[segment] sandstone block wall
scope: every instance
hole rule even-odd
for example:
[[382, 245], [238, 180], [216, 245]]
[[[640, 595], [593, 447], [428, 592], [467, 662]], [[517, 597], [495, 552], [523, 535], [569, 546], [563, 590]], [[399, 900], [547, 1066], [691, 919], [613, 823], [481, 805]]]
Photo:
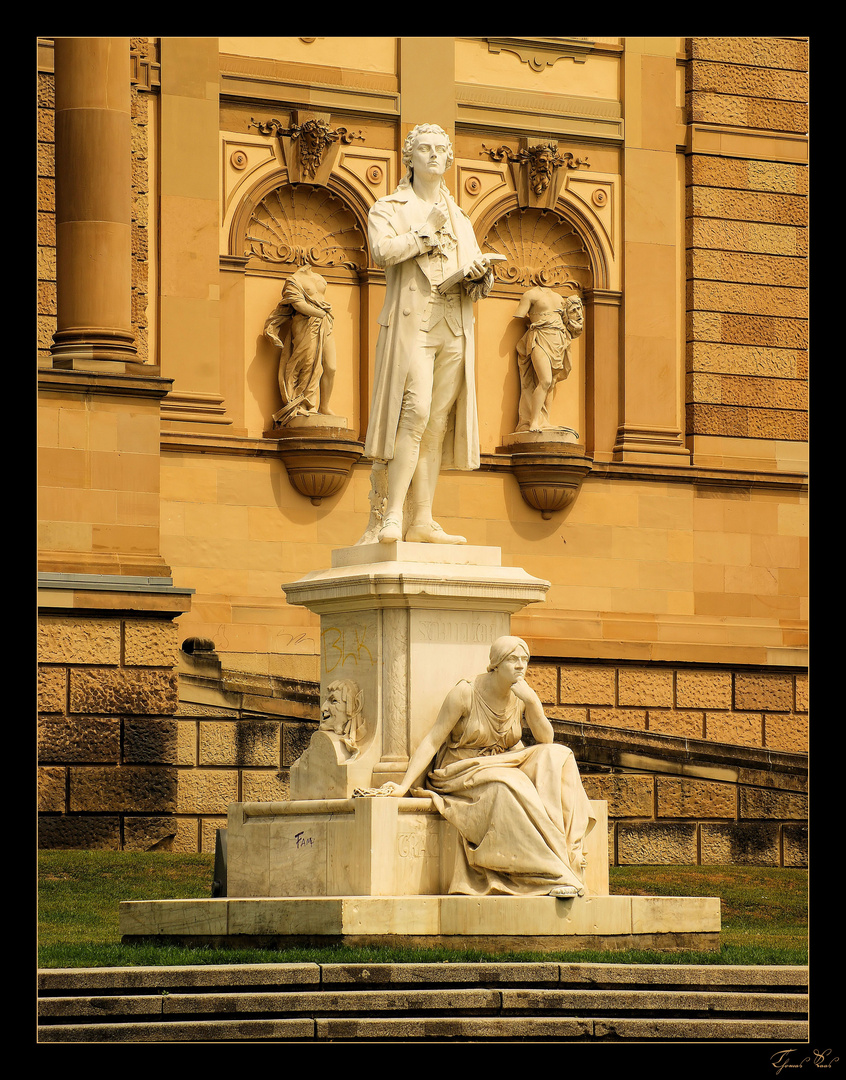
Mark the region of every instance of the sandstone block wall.
[[696, 139], [686, 160], [687, 336], [687, 433], [696, 435], [800, 441], [807, 438], [808, 256], [807, 164], [795, 160], [795, 139], [808, 131], [808, 42], [786, 38], [693, 38], [687, 41], [686, 100], [687, 122], [713, 136], [709, 145], [723, 147], [720, 153], [704, 153]]
[[57, 321], [55, 194], [54, 125], [55, 109], [53, 72], [39, 71], [37, 86], [37, 283], [36, 311], [37, 325], [37, 355], [40, 360], [48, 359]]
[[[795, 765], [806, 754], [808, 721], [807, 678], [805, 672], [604, 664], [558, 660], [532, 664], [529, 676], [555, 726], [578, 725], [610, 734], [612, 744], [625, 746], [628, 738], [649, 734], [695, 740], [738, 750], [739, 765], [705, 764], [701, 778], [650, 769], [619, 771], [579, 762], [588, 796], [609, 801], [609, 854], [613, 865], [648, 863], [801, 866], [807, 865], [807, 771]], [[177, 788], [173, 850], [214, 852], [216, 830], [226, 826], [227, 805], [235, 800], [282, 801], [289, 799], [289, 769], [306, 748], [319, 719], [317, 682], [283, 683], [271, 677], [217, 671], [207, 682], [183, 679], [177, 724]], [[754, 761], [744, 767], [743, 750], [789, 755], [793, 771], [766, 770]]]
[[39, 620], [38, 725], [38, 775], [39, 845], [46, 848], [101, 848], [135, 850], [171, 847], [176, 833], [174, 815], [178, 807], [178, 727], [174, 715], [177, 709], [178, 691], [175, 667], [178, 648], [176, 624], [169, 620], [107, 616], [85, 618], [70, 616], [44, 616]]
[[647, 666], [616, 664], [567, 663], [563, 662], [533, 663], [529, 677], [550, 718], [621, 728], [792, 753], [808, 753], [808, 685], [807, 672], [763, 670], [733, 670], [664, 665]]
[[[528, 675], [551, 721], [619, 731], [618, 745], [625, 748], [634, 733], [653, 733], [739, 751], [728, 765], [723, 753], [697, 766], [701, 776], [673, 775], [673, 767], [618, 770], [581, 763], [584, 786], [590, 798], [609, 801], [609, 849], [611, 864], [726, 864], [806, 867], [807, 863], [808, 771], [795, 765], [808, 751], [808, 685], [806, 672], [570, 663], [534, 664]], [[766, 769], [752, 754], [745, 765], [743, 748], [768, 750], [772, 759], [785, 755], [783, 769]], [[632, 740], [635, 756], [649, 746], [648, 739]]]

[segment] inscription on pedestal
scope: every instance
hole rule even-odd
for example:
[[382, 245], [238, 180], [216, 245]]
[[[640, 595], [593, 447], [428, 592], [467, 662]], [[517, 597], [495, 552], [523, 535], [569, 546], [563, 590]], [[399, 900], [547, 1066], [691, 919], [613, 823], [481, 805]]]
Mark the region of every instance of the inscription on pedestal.
[[397, 838], [397, 853], [400, 858], [437, 858], [440, 854], [439, 841], [437, 831], [432, 828], [421, 831], [401, 832]]
[[447, 619], [441, 618], [428, 619], [424, 617], [416, 620], [413, 642], [454, 643], [460, 644], [473, 643], [491, 644], [495, 639], [496, 631], [493, 625], [473, 619], [451, 618]]

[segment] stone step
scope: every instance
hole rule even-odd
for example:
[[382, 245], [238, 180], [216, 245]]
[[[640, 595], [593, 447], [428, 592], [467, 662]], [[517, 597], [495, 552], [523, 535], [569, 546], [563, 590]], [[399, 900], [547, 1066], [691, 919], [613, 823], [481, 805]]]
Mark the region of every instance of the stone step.
[[512, 1039], [516, 1038], [769, 1040], [807, 1038], [807, 968], [664, 965], [547, 964], [296, 964], [161, 968], [47, 970], [39, 972], [39, 1042], [128, 1042], [390, 1039]]
[[203, 1014], [299, 1014], [423, 1012], [486, 1013], [496, 1014], [561, 1013], [619, 1014], [629, 1012], [645, 1012], [656, 1015], [670, 1012], [675, 1015], [764, 1013], [776, 1016], [807, 1014], [807, 996], [784, 994], [654, 991], [588, 991], [533, 989], [498, 990], [453, 988], [448, 990], [317, 991], [309, 993], [237, 993], [175, 994], [93, 997], [64, 997], [41, 1000], [38, 1013], [42, 1019], [64, 1017], [101, 1019], [107, 1015], [170, 1017]]
[[140, 1023], [51, 1026], [39, 1029], [39, 1042], [72, 1043], [218, 1041], [270, 1041], [291, 1040], [340, 1041], [365, 1039], [390, 1040], [512, 1041], [516, 1039], [597, 1041], [602, 1040], [642, 1040], [766, 1041], [807, 1041], [807, 1022], [778, 1020], [676, 1019], [622, 1019], [598, 1020], [590, 1018], [483, 1017], [461, 1018], [443, 1016], [422, 1018], [319, 1018], [199, 1021], [168, 1024]]

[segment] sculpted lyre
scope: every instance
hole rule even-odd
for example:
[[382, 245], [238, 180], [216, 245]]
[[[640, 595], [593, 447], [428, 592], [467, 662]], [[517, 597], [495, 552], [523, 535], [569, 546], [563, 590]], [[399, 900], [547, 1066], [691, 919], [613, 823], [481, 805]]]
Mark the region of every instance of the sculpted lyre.
[[[285, 283], [279, 303], [266, 321], [265, 333], [272, 342], [281, 348], [279, 364], [279, 385], [284, 407], [273, 415], [274, 423], [282, 427], [298, 416], [319, 413], [331, 416], [328, 406], [336, 371], [331, 305], [325, 300], [327, 282], [306, 263], [296, 270]], [[290, 327], [284, 326], [290, 319]]]
[[[477, 895], [491, 894], [572, 896], [584, 894], [585, 860], [582, 841], [596, 823], [571, 749], [557, 743], [539, 699], [525, 679], [529, 657], [528, 645], [518, 637], [501, 637], [491, 646], [488, 670], [471, 681], [461, 681], [448, 693], [434, 725], [413, 753], [402, 781], [385, 783], [378, 793], [400, 797], [414, 788], [413, 795], [429, 796], [443, 817], [454, 825], [461, 837], [450, 893]], [[537, 743], [526, 747], [521, 739], [524, 719]]]
[[523, 296], [515, 314], [515, 318], [527, 318], [529, 322], [527, 331], [517, 346], [518, 365], [520, 374], [521, 390], [517, 431], [537, 431], [551, 428], [549, 410], [555, 385], [569, 376], [572, 367], [568, 349], [572, 340], [580, 335], [584, 328], [584, 311], [580, 297], [575, 295], [565, 298], [549, 288], [539, 286], [528, 290]]
[[[373, 473], [387, 463], [387, 496], [375, 536], [383, 542], [465, 543], [465, 537], [446, 534], [432, 517], [433, 498], [441, 466], [471, 470], [480, 466], [474, 373], [473, 302], [489, 294], [494, 281], [488, 258], [481, 253], [471, 223], [448, 192], [442, 177], [454, 158], [447, 133], [435, 125], [418, 125], [407, 137], [402, 157], [408, 172], [393, 193], [378, 200], [369, 212], [368, 233], [375, 263], [385, 268], [387, 289], [376, 350], [374, 388], [364, 454], [377, 462]], [[404, 505], [410, 489], [410, 520], [404, 520]]]

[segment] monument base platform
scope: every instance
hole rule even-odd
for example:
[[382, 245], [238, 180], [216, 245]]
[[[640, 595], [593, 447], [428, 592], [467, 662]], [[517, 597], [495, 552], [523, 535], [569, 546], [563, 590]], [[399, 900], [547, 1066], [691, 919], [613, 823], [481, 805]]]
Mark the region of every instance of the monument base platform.
[[321, 945], [442, 947], [503, 953], [523, 950], [541, 952], [583, 949], [718, 950], [721, 923], [719, 898], [685, 897], [590, 896], [562, 899], [549, 897], [471, 896], [345, 896], [331, 897], [234, 898], [121, 902], [118, 912], [123, 943], [150, 941], [189, 945], [260, 947], [274, 948]]

